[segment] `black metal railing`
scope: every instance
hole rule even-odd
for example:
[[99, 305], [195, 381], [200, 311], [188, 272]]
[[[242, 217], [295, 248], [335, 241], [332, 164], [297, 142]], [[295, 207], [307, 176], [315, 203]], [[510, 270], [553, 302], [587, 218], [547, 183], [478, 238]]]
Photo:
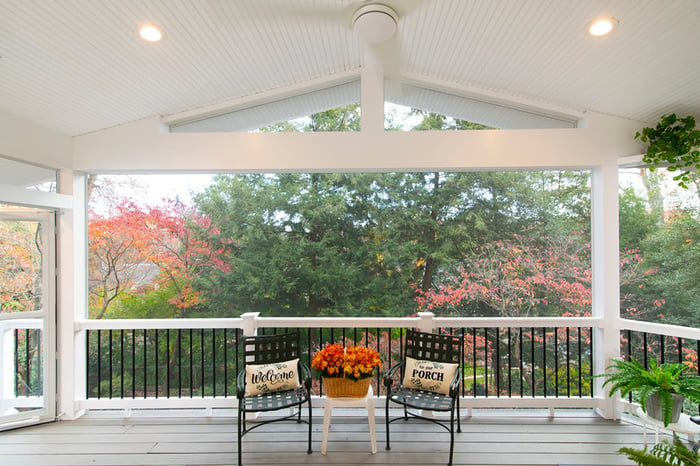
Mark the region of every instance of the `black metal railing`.
[[627, 357], [633, 357], [642, 362], [645, 367], [648, 367], [650, 358], [660, 363], [671, 362], [686, 363], [695, 369], [700, 375], [700, 369], [698, 366], [698, 354], [700, 354], [700, 340], [689, 339], [633, 330], [625, 330], [621, 336], [621, 353]]
[[86, 398], [172, 398], [216, 396], [225, 397], [235, 394], [235, 378], [240, 366], [238, 342], [241, 330], [226, 328], [204, 329], [150, 329], [86, 330], [86, 352], [87, 356], [86, 373]]
[[468, 396], [525, 397], [593, 397], [591, 380], [593, 376], [592, 345], [592, 331], [591, 327], [515, 328], [503, 328], [461, 329], [467, 351], [463, 352], [462, 368], [465, 368], [463, 394]]
[[[226, 397], [235, 395], [235, 377], [241, 365], [238, 345], [240, 329], [147, 329], [87, 330], [86, 342], [87, 360], [87, 398], [162, 398]], [[462, 341], [463, 396], [482, 397], [592, 397], [592, 327], [573, 327], [553, 328], [485, 327], [481, 328], [449, 328], [435, 330], [460, 336]], [[331, 342], [375, 348], [383, 358], [382, 368], [375, 376], [376, 395], [385, 395], [382, 380], [385, 371], [403, 357], [404, 328], [305, 328], [301, 329], [305, 361], [310, 367], [313, 354]], [[290, 330], [286, 328], [258, 328], [258, 335], [273, 334]], [[323, 393], [320, 377], [314, 376], [314, 395]]]
[[42, 330], [32, 328], [26, 329], [18, 328], [13, 330], [14, 334], [14, 384], [15, 396], [43, 396], [43, 371], [42, 348]]

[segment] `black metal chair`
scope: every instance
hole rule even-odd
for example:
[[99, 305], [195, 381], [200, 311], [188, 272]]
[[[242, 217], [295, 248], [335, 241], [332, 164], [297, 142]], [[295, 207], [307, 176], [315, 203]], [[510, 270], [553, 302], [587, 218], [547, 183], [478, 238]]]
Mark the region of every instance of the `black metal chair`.
[[[308, 454], [312, 453], [312, 416], [310, 391], [312, 383], [310, 371], [306, 365], [301, 362], [300, 340], [298, 331], [279, 335], [248, 337], [243, 336], [242, 341], [244, 360], [244, 368], [239, 373], [237, 379], [238, 419], [238, 465], [242, 465], [242, 439], [245, 434], [263, 425], [286, 420], [296, 417], [297, 423], [308, 423]], [[246, 394], [246, 367], [253, 365], [265, 365], [290, 361], [299, 358], [297, 365], [298, 386], [288, 390], [268, 392], [256, 394]], [[256, 421], [254, 425], [248, 426], [246, 420], [247, 414], [274, 411], [282, 409], [294, 409], [291, 414], [263, 421]], [[301, 418], [304, 403], [308, 403], [308, 421]]]
[[[386, 402], [386, 450], [390, 450], [390, 424], [396, 421], [416, 418], [432, 422], [439, 425], [450, 432], [450, 449], [448, 465], [452, 465], [454, 446], [454, 421], [457, 416], [457, 432], [461, 432], [461, 424], [459, 414], [459, 389], [462, 378], [462, 372], [460, 367], [461, 341], [457, 336], [419, 332], [414, 330], [407, 330], [405, 344], [404, 359], [391, 367], [385, 376], [384, 381], [387, 391]], [[406, 358], [437, 363], [453, 364], [457, 365], [454, 375], [449, 382], [449, 389], [446, 394], [417, 388], [410, 383], [403, 385], [407, 364]], [[426, 416], [410, 411], [410, 409], [443, 412], [450, 412], [449, 424], [444, 420]], [[403, 407], [403, 416], [390, 419], [389, 412], [390, 403], [394, 403]], [[397, 373], [401, 376], [398, 384], [394, 384], [394, 377]], [[422, 388], [434, 388], [427, 385]]]

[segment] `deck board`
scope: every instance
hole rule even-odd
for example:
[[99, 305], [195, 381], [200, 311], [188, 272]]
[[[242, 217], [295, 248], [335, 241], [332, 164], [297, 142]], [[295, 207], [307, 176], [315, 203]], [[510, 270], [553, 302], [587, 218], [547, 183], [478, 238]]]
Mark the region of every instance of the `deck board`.
[[[120, 412], [95, 412], [75, 421], [64, 421], [19, 429], [0, 433], [0, 462], [3, 466], [76, 465], [234, 465], [236, 461], [236, 419], [231, 413], [216, 413], [208, 417], [199, 412], [174, 414], [147, 412], [124, 418]], [[632, 463], [616, 452], [622, 446], [643, 447], [642, 425], [634, 418], [626, 417], [619, 421], [610, 421], [599, 418], [590, 410], [563, 410], [551, 418], [545, 410], [474, 410], [473, 417], [462, 417], [462, 433], [456, 434], [454, 465], [627, 465]], [[417, 421], [393, 423], [391, 427], [392, 451], [385, 451], [385, 425], [382, 411], [378, 409], [376, 418], [378, 453], [371, 455], [366, 418], [358, 415], [334, 416], [329, 435], [327, 456], [320, 454], [322, 412], [314, 411], [313, 440], [314, 454], [306, 454], [306, 426], [290, 422], [272, 424], [250, 433], [244, 439], [244, 464], [249, 465], [396, 465], [446, 465], [449, 448], [449, 433], [433, 424]]]

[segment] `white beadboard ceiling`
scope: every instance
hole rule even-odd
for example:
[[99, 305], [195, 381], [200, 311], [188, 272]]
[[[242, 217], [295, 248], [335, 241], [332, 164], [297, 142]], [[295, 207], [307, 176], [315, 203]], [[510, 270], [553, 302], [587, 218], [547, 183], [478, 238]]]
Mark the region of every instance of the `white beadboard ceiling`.
[[[0, 0], [0, 109], [69, 135], [79, 135], [157, 115], [182, 130], [248, 129], [358, 98], [359, 86], [337, 76], [361, 75], [364, 45], [351, 29], [352, 12], [367, 1], [347, 0]], [[650, 123], [665, 113], [700, 116], [700, 0], [381, 0], [399, 13], [398, 35], [382, 48], [394, 85], [386, 87], [387, 100], [506, 128], [569, 126], [584, 112], [593, 111]], [[603, 14], [619, 19], [619, 27], [608, 37], [594, 38], [585, 33], [586, 23]], [[152, 21], [164, 30], [164, 40], [155, 44], [144, 43], [136, 36], [139, 24]], [[202, 122], [202, 115], [216, 117]]]

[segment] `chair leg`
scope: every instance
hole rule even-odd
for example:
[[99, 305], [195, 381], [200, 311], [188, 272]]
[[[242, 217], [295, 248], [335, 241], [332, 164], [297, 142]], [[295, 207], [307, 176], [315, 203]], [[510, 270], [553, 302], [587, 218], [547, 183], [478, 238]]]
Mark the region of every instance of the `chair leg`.
[[[308, 448], [307, 453], [311, 454], [313, 450], [312, 449], [312, 408], [311, 397], [309, 396], [307, 401], [308, 405], [308, 412], [309, 416], [308, 427], [309, 431], [308, 432]], [[299, 410], [301, 414], [302, 406], [299, 406]]]
[[390, 393], [387, 393], [386, 397], [385, 412], [386, 434], [386, 445], [385, 450], [391, 450], [390, 443], [390, 438], [389, 415], [389, 407]]
[[457, 411], [456, 416], [457, 414], [457, 419], [458, 427], [457, 432], [459, 433], [463, 432], [461, 430], [461, 423], [460, 404], [460, 399], [458, 395], [457, 400]]
[[[238, 466], [242, 466], [242, 409], [239, 408], [238, 411], [238, 452], [237, 450], [238, 458]], [[243, 402], [239, 399], [239, 403]]]
[[451, 412], [450, 421], [450, 449], [448, 466], [452, 466], [453, 459], [454, 439], [454, 421], [455, 413], [454, 408]]

